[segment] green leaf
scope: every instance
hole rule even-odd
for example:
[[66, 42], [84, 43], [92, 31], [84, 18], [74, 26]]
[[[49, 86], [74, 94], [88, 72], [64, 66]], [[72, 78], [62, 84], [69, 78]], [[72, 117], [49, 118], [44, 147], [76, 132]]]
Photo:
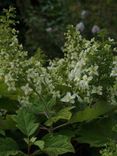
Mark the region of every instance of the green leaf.
[[7, 97], [4, 97], [0, 98], [0, 109], [4, 109], [11, 113], [15, 112], [17, 110], [18, 106], [18, 102], [15, 100], [13, 100]]
[[116, 138], [116, 132], [114, 132], [113, 133], [112, 128], [116, 122], [117, 121], [113, 121], [113, 119], [109, 118], [105, 118], [107, 119], [103, 119], [95, 121], [85, 124], [82, 126], [81, 126], [79, 131], [77, 131], [78, 139], [77, 137], [78, 142], [83, 143], [87, 143], [91, 145], [89, 146], [97, 147], [102, 146], [107, 143], [110, 139], [112, 139]]
[[47, 120], [45, 124], [48, 126], [51, 126], [54, 122], [55, 124], [58, 120], [62, 119], [66, 120], [70, 120], [70, 119], [72, 115], [73, 114], [69, 111], [75, 107], [67, 107], [59, 111], [56, 115], [52, 117], [48, 120]]
[[9, 130], [16, 129], [16, 125], [12, 118], [12, 115], [7, 115], [5, 119], [2, 118], [4, 117], [0, 117], [0, 129], [4, 130], [8, 130], [11, 129]]
[[71, 123], [80, 122], [86, 121], [90, 121], [97, 118], [102, 115], [103, 115], [112, 110], [116, 107], [114, 106], [112, 106], [107, 104], [103, 102], [102, 103], [98, 103], [92, 107], [88, 107], [90, 106], [86, 107], [83, 111], [80, 111], [73, 115], [73, 116], [70, 121]]
[[33, 138], [24, 138], [24, 140], [28, 145], [30, 142], [30, 145], [33, 145], [35, 142], [37, 138], [35, 137], [31, 137]]
[[16, 143], [13, 139], [9, 138], [0, 138], [0, 156], [9, 156], [13, 155], [11, 156], [18, 154], [19, 150], [18, 152], [18, 147]]
[[42, 150], [44, 149], [44, 144], [45, 144], [43, 140], [38, 140], [33, 144], [37, 146]]
[[69, 152], [74, 152], [74, 150], [71, 143], [70, 142], [69, 138], [67, 136], [63, 135], [53, 134], [55, 135], [49, 134], [47, 135], [46, 135], [43, 139], [45, 143], [45, 145], [43, 151], [49, 155], [50, 156], [56, 156]]
[[30, 142], [33, 144], [36, 140], [37, 138], [36, 137], [32, 137], [31, 139], [30, 137]]
[[27, 136], [29, 137], [30, 136], [34, 134], [37, 129], [39, 125], [40, 124], [36, 123], [36, 119], [34, 114], [27, 109], [25, 108], [21, 108], [23, 109], [18, 110], [17, 114], [14, 118], [15, 122], [16, 120], [17, 125], [16, 125], [22, 132], [23, 133]]
[[[31, 107], [31, 110], [33, 110], [33, 112], [39, 114], [37, 113], [48, 111], [46, 110], [51, 111], [52, 107], [56, 104], [56, 99], [52, 98], [50, 100], [50, 97], [43, 97], [45, 98], [41, 101], [36, 100], [38, 99], [32, 99], [33, 101], [32, 100], [33, 104]], [[46, 109], [45, 107], [46, 105]]]
[[62, 135], [64, 135], [68, 137], [68, 138], [72, 138], [75, 137], [75, 133], [72, 128], [70, 129], [71, 128], [67, 128], [63, 127], [65, 128], [59, 130], [59, 133]]

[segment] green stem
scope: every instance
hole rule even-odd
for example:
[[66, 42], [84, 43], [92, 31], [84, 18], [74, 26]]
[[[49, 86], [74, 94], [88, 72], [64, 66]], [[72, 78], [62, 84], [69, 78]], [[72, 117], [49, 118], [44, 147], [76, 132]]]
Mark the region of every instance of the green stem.
[[69, 122], [62, 124], [53, 128], [53, 131], [65, 126], [66, 126], [70, 124]]
[[[43, 99], [33, 86], [32, 84], [31, 86], [33, 90], [43, 102], [43, 104], [45, 108], [45, 113], [44, 111], [45, 116], [49, 119], [49, 115], [47, 106], [45, 104]], [[32, 83], [33, 85], [33, 82]]]
[[31, 79], [31, 83], [25, 78], [23, 79], [27, 82], [28, 82], [32, 90], [36, 93], [40, 100], [41, 99], [43, 102], [43, 104], [45, 108], [45, 112], [44, 113], [47, 118], [48, 119], [49, 119], [49, 115], [47, 106], [46, 106], [42, 97], [42, 95], [41, 97], [39, 93], [38, 93], [33, 85], [33, 81]]
[[31, 156], [30, 151], [31, 147], [30, 143], [30, 139], [28, 137], [28, 156]]

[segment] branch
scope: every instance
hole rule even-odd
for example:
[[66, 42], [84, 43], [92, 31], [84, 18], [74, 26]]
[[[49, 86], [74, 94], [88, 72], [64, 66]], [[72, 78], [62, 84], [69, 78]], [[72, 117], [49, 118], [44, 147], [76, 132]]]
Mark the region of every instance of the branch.
[[66, 126], [70, 124], [69, 122], [62, 124], [53, 128], [53, 131], [65, 126]]

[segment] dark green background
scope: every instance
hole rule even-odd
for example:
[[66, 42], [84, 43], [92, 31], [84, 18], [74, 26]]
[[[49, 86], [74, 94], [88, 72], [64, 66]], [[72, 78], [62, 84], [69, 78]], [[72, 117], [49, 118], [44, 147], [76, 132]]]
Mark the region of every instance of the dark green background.
[[[111, 37], [116, 38], [117, 38], [117, 1], [115, 0], [1, 0], [0, 3], [0, 12], [2, 13], [3, 8], [7, 8], [11, 5], [15, 7], [17, 11], [17, 16], [16, 20], [20, 21], [20, 25], [17, 25], [17, 29], [20, 31], [19, 38], [20, 42], [24, 45], [25, 49], [29, 51], [32, 55], [36, 49], [40, 47], [45, 53], [49, 58], [57, 57], [61, 57], [62, 55], [62, 48], [64, 44], [64, 33], [66, 30], [67, 25], [71, 24], [75, 25], [80, 22], [82, 21], [85, 25], [85, 29], [83, 32], [83, 36], [90, 38], [94, 36], [91, 32], [93, 25], [98, 25], [101, 29], [105, 29]], [[81, 13], [83, 10], [87, 10], [89, 12], [88, 16], [84, 19], [81, 18]], [[46, 31], [49, 30], [51, 31]]]

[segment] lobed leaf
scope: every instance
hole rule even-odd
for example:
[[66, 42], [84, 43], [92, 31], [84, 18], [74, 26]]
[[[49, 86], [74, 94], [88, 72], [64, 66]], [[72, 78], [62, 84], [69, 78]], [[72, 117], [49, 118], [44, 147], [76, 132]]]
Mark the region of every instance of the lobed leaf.
[[109, 105], [104, 102], [99, 102], [101, 103], [97, 103], [95, 106], [91, 107], [90, 106], [86, 107], [83, 111], [79, 111], [73, 115], [73, 116], [70, 121], [71, 123], [80, 122], [86, 121], [90, 121], [99, 117], [102, 115], [106, 114], [107, 113], [115, 108], [115, 106]]
[[47, 152], [49, 156], [56, 156], [69, 152], [74, 152], [74, 150], [71, 143], [70, 142], [69, 138], [67, 136], [58, 134], [55, 134], [51, 135], [53, 134], [50, 134], [46, 135], [43, 139], [45, 143], [45, 145], [43, 150], [46, 154]]
[[23, 133], [27, 136], [29, 137], [29, 136], [33, 135], [39, 126], [39, 123], [36, 123], [36, 119], [34, 114], [33, 113], [28, 111], [29, 110], [25, 108], [21, 108], [23, 109], [18, 110], [17, 114], [14, 118], [15, 122], [16, 120], [17, 125], [16, 125], [21, 131]]
[[9, 156], [13, 155], [11, 156], [18, 154], [19, 150], [18, 152], [18, 147], [16, 143], [13, 139], [9, 138], [0, 138], [0, 156]]
[[55, 124], [58, 120], [62, 119], [66, 120], [70, 120], [70, 119], [72, 115], [73, 114], [69, 111], [74, 108], [73, 106], [71, 107], [67, 107], [60, 110], [56, 115], [52, 117], [48, 120], [47, 120], [45, 124], [48, 126], [51, 126], [54, 122]]

